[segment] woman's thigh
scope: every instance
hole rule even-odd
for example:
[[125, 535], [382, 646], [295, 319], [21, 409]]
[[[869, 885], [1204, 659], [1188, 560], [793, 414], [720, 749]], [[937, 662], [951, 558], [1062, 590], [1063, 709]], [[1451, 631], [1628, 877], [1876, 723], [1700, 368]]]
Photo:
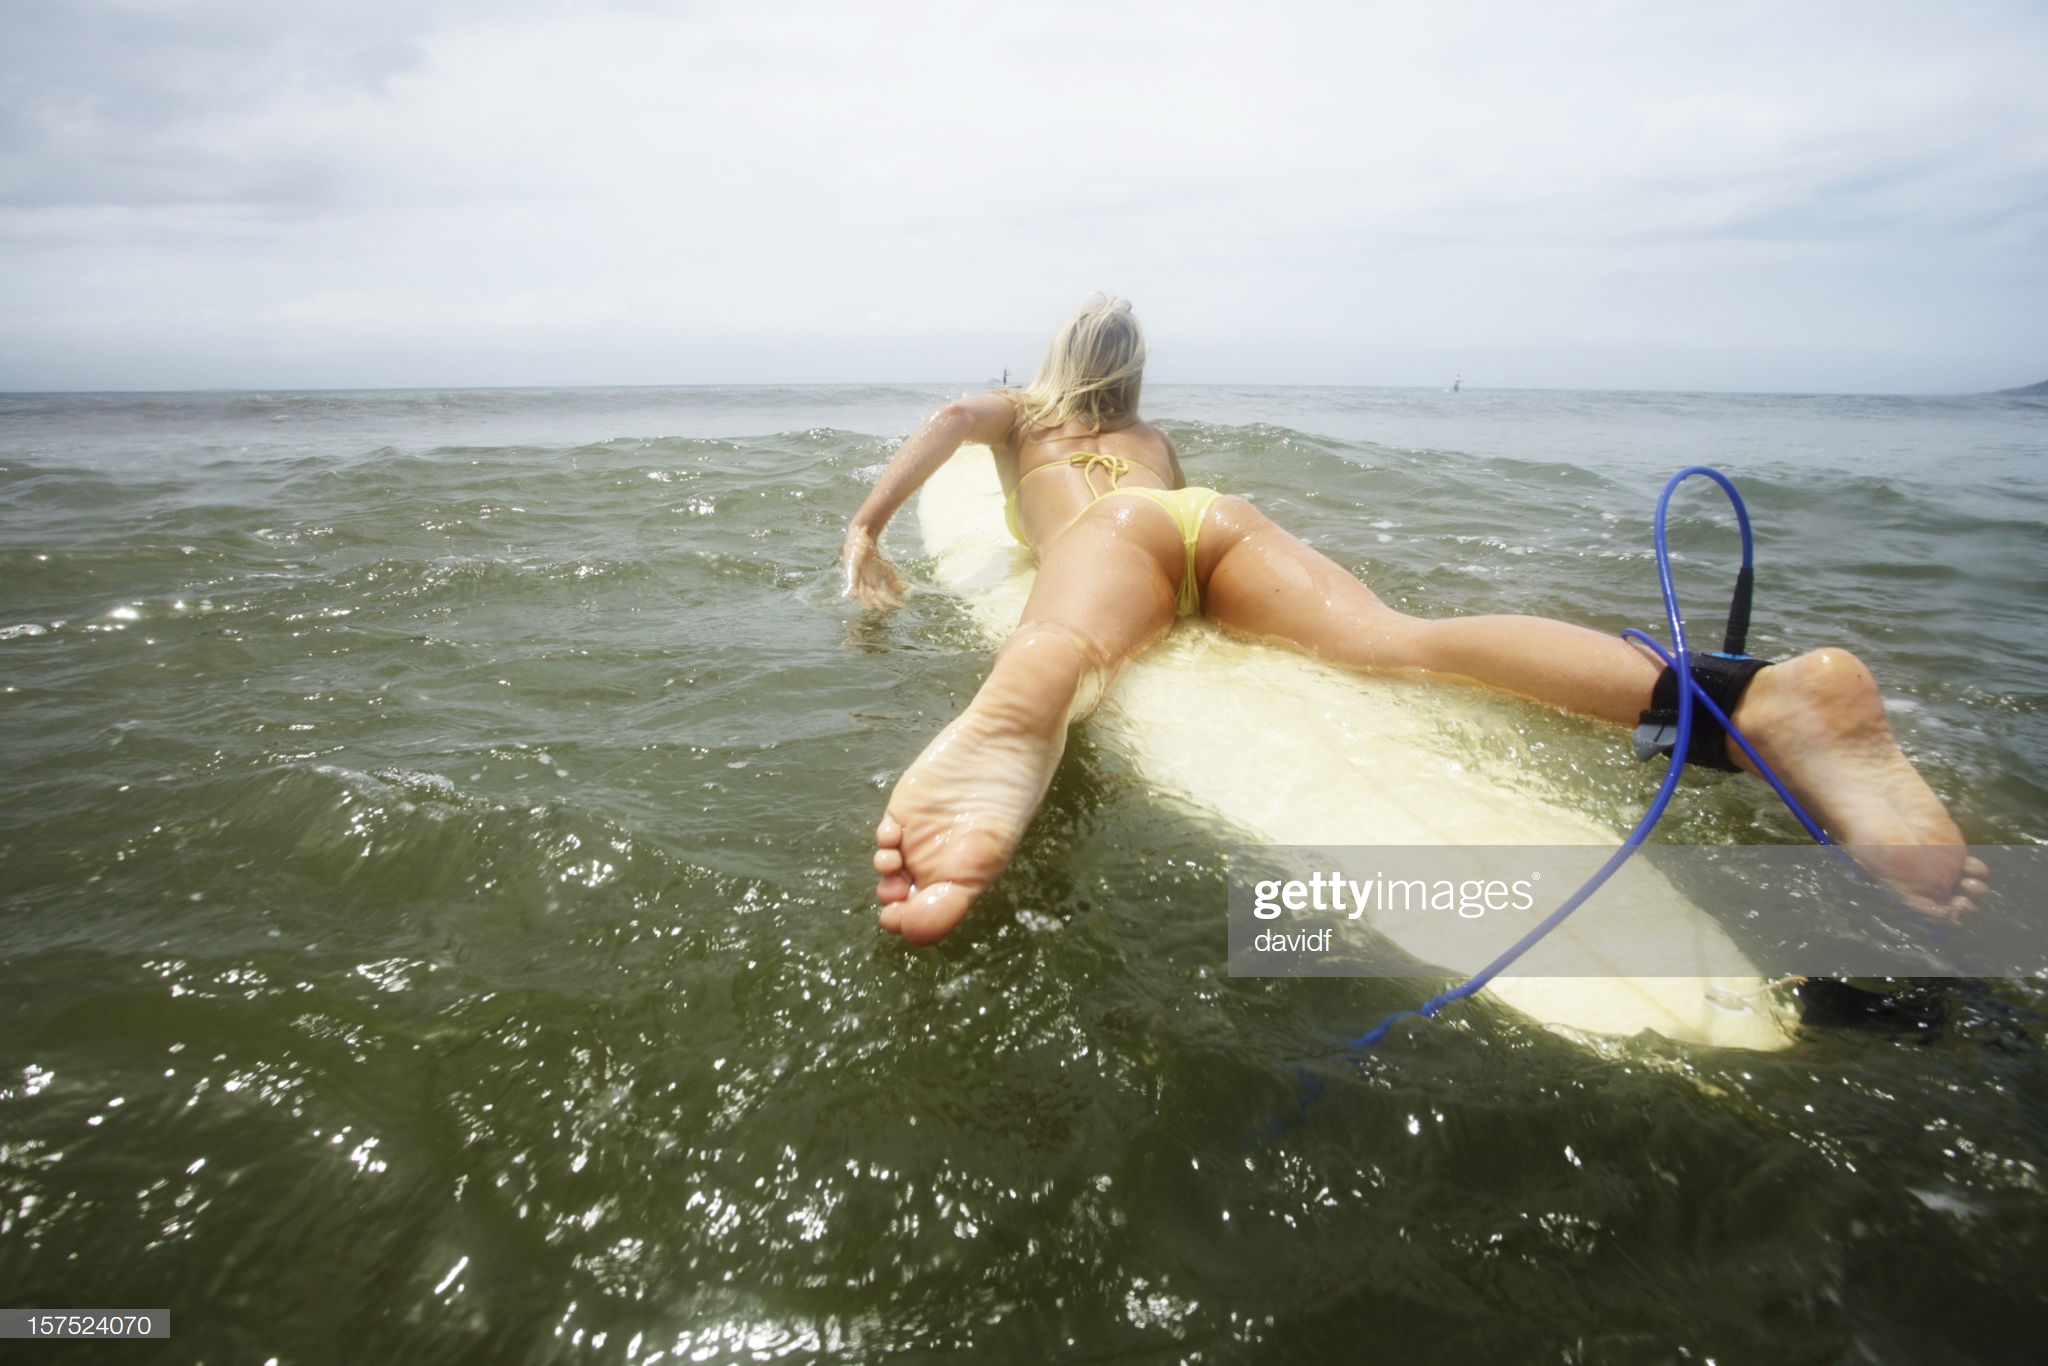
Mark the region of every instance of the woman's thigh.
[[1231, 629], [1254, 636], [1287, 641], [1325, 658], [1365, 668], [1400, 669], [1422, 666], [1417, 631], [1428, 623], [1392, 610], [1349, 571], [1294, 537], [1240, 497], [1219, 498], [1204, 525], [1196, 559], [1205, 615]]
[[1096, 503], [1040, 553], [1039, 569], [1020, 621], [1055, 621], [1085, 636], [1115, 659], [1126, 658], [1172, 625], [1183, 562], [1183, 546], [1172, 518], [1155, 504], [1134, 498], [1113, 498]]
[[1197, 575], [1206, 570], [1205, 613], [1221, 624], [1250, 635], [1286, 641], [1333, 662], [1370, 671], [1419, 672], [1475, 683], [1602, 719], [1629, 725], [1648, 704], [1660, 667], [1644, 653], [1618, 637], [1563, 622], [1528, 616], [1487, 615], [1431, 620], [1406, 616], [1388, 607], [1348, 571], [1285, 532], [1240, 499], [1218, 501], [1212, 526], [1205, 524]]

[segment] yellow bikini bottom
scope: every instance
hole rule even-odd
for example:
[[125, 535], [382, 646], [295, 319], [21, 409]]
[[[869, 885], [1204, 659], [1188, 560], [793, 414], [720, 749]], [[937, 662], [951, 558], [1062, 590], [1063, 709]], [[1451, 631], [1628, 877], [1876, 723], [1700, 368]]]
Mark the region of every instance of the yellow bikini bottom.
[[[1169, 490], [1140, 487], [1123, 489], [1115, 482], [1132, 467], [1126, 459], [1095, 453], [1081, 453], [1035, 468], [1023, 477], [1062, 463], [1080, 468], [1093, 496], [1089, 506], [1113, 496], [1135, 496], [1150, 500], [1169, 513], [1181, 534], [1185, 553], [1184, 572], [1176, 600], [1176, 615], [1182, 617], [1200, 613], [1199, 590], [1196, 577], [1195, 556], [1201, 526], [1211, 505], [1221, 496], [1218, 491], [1204, 486]], [[1006, 525], [1019, 543], [1030, 545], [1017, 514], [1017, 491], [1022, 485], [1022, 477], [1005, 502]], [[1111, 483], [1108, 489], [1097, 491], [1090, 476], [1097, 467], [1105, 470]], [[1070, 526], [1090, 509], [1085, 508], [1066, 524]]]

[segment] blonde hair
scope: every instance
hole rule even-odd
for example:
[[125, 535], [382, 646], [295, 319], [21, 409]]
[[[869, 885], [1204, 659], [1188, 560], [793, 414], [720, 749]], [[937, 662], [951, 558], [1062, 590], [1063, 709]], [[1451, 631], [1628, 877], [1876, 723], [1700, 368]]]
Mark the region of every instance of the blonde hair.
[[1017, 404], [1020, 427], [1056, 428], [1079, 419], [1094, 433], [1126, 427], [1136, 420], [1147, 350], [1139, 323], [1127, 300], [1092, 293], [1056, 331], [1029, 387], [1004, 391]]

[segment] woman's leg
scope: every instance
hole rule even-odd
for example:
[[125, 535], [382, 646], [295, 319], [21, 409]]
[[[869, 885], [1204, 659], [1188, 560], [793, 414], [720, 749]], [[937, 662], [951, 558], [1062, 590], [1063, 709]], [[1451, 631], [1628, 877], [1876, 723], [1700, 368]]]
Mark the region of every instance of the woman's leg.
[[1434, 619], [1414, 618], [1391, 609], [1349, 572], [1293, 537], [1242, 499], [1227, 496], [1215, 504], [1205, 525], [1197, 561], [1198, 578], [1204, 575], [1204, 614], [1234, 630], [1291, 644], [1329, 662], [1376, 673], [1423, 675], [1486, 686], [1608, 721], [1634, 726], [1662, 667], [1648, 653], [1615, 636], [1558, 621], [1528, 616], [1492, 616]]
[[948, 934], [1007, 864], [1051, 782], [1071, 719], [1091, 706], [1117, 666], [1172, 624], [1184, 550], [1171, 518], [1155, 506], [1132, 498], [1098, 502], [1046, 550], [1019, 626], [999, 652], [989, 677], [962, 715], [937, 736], [898, 781], [876, 834], [881, 925], [921, 945]]
[[[1522, 616], [1490, 616], [1427, 620], [1396, 613], [1348, 572], [1281, 529], [1240, 498], [1224, 498], [1213, 507], [1196, 557], [1206, 615], [1235, 631], [1290, 643], [1330, 662], [1364, 670], [1471, 682], [1619, 724], [1633, 725], [1649, 702], [1662, 663], [1618, 637], [1551, 620]], [[1983, 892], [1984, 864], [1966, 856], [1961, 835], [1940, 801], [1894, 743], [1875, 682], [1865, 667], [1846, 651], [1824, 648], [1759, 672], [1730, 717], [1838, 843], [1874, 847], [1858, 853], [1924, 910], [1950, 915], [1971, 908], [1966, 894]], [[1753, 767], [1731, 742], [1730, 758], [1744, 768]]]

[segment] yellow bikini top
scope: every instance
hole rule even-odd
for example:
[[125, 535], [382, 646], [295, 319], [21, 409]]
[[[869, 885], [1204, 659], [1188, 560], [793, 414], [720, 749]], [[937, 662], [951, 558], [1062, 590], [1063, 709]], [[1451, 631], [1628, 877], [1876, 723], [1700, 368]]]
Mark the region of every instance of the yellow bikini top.
[[[1079, 468], [1092, 496], [1090, 504], [1119, 490], [1119, 480], [1133, 469], [1133, 462], [1123, 457], [1097, 452], [1078, 452], [1062, 459], [1049, 461], [1025, 472], [1010, 493], [1005, 503], [1005, 521], [1014, 538], [1021, 544], [1030, 545], [1017, 515], [1017, 497], [1025, 480], [1037, 473], [1060, 466]], [[1104, 471], [1109, 487], [1098, 490], [1093, 481], [1093, 474], [1098, 469]]]

